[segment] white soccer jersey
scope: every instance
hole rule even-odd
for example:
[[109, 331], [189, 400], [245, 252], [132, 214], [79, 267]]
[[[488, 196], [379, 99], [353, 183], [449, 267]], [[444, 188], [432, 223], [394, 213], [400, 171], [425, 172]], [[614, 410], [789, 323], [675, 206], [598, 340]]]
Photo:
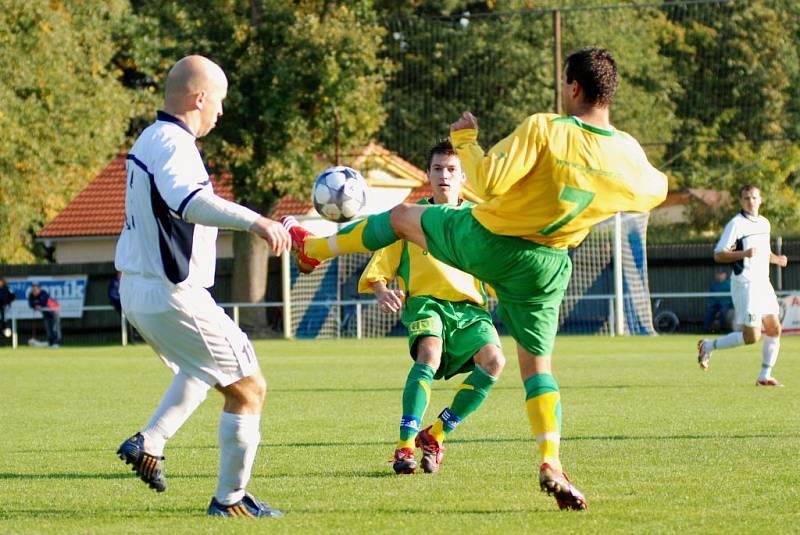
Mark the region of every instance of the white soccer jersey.
[[125, 223], [117, 244], [115, 263], [116, 269], [127, 275], [139, 276], [149, 279], [158, 279], [177, 285], [208, 288], [214, 284], [217, 228], [189, 223], [183, 219], [183, 212], [188, 202], [200, 191], [213, 188], [193, 134], [181, 120], [159, 110], [156, 122], [142, 132], [127, 156], [126, 163], [127, 173]]
[[769, 221], [763, 216], [752, 217], [741, 212], [728, 222], [715, 248], [715, 253], [726, 251], [742, 251], [755, 247], [755, 255], [751, 258], [745, 258], [732, 264], [733, 273], [732, 282], [750, 282], [763, 283], [769, 281], [769, 271], [771, 251], [770, 236], [771, 229]]

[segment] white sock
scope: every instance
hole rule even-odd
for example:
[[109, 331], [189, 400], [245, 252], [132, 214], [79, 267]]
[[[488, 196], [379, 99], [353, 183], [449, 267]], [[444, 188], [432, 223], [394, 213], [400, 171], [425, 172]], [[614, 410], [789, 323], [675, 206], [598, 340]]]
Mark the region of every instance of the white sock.
[[776, 361], [780, 347], [780, 337], [763, 336], [762, 357], [762, 363], [761, 370], [758, 380], [768, 380], [771, 376], [771, 371]]
[[162, 455], [166, 441], [171, 438], [205, 399], [210, 386], [206, 383], [195, 377], [178, 372], [168, 388], [161, 402], [145, 428], [140, 432], [145, 436], [146, 449], [148, 453], [158, 456]]
[[706, 351], [712, 351], [718, 349], [725, 349], [744, 345], [743, 333], [739, 331], [735, 331], [714, 340], [707, 340], [704, 342]]
[[260, 439], [260, 415], [243, 414], [243, 415], [222, 412], [220, 420], [219, 434], [220, 454], [220, 464], [218, 485], [215, 495], [216, 500], [224, 505], [229, 505], [241, 500], [250, 477]]

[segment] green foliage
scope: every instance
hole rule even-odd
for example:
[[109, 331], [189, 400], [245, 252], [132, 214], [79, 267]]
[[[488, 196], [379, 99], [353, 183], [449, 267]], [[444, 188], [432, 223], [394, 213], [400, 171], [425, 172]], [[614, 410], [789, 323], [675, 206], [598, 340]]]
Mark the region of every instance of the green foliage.
[[380, 134], [383, 144], [424, 168], [427, 151], [436, 140], [449, 135], [449, 125], [467, 109], [478, 116], [483, 144], [494, 143], [510, 132], [518, 122], [531, 113], [553, 110], [553, 64], [547, 39], [551, 32], [551, 19], [548, 13], [535, 11], [481, 16], [486, 13], [475, 13], [476, 5], [470, 5], [471, 12], [458, 3], [445, 1], [436, 14], [428, 3], [421, 4], [419, 10], [422, 14], [390, 18], [385, 53], [400, 69], [392, 79], [384, 100], [389, 116]]
[[[616, 127], [629, 133], [642, 143], [652, 162], [662, 161], [664, 149], [662, 141], [671, 139], [679, 126], [673, 99], [663, 97], [682, 93], [679, 79], [669, 58], [659, 54], [660, 46], [666, 26], [666, 18], [662, 12], [656, 9], [586, 9], [566, 12], [562, 15], [562, 46], [565, 58], [572, 51], [588, 46], [597, 46], [612, 51], [619, 69], [620, 84], [612, 108], [612, 122]], [[606, 0], [596, 0], [592, 2], [572, 2], [582, 6], [607, 5]], [[603, 20], [614, 20], [606, 25]]]
[[342, 154], [366, 143], [378, 130], [384, 119], [381, 99], [390, 63], [377, 57], [384, 33], [367, 1], [338, 3], [310, 1], [292, 3], [275, 0], [251, 1], [203, 0], [187, 4], [183, 2], [139, 2], [137, 11], [159, 21], [159, 39], [163, 55], [169, 65], [190, 52], [206, 55], [220, 64], [229, 76], [229, 94], [225, 104], [225, 113], [213, 134], [201, 142], [213, 167], [232, 172], [237, 199], [264, 211], [285, 193], [307, 193], [317, 171], [333, 159], [338, 139]]
[[119, 73], [112, 61], [117, 49], [112, 34], [128, 16], [127, 2], [120, 0], [94, 1], [4, 2], [0, 14], [0, 64], [4, 65], [0, 77], [0, 183], [0, 261], [18, 263], [35, 260], [34, 233], [59, 212], [65, 205], [109, 160], [121, 145], [131, 112], [132, 95], [122, 87], [118, 79]]
[[[796, 21], [800, 11], [795, 2], [732, 2], [728, 3], [688, 6], [672, 10], [662, 52], [671, 59], [683, 87], [681, 92], [673, 94], [681, 124], [681, 134], [670, 142], [668, 149], [669, 171], [679, 178], [681, 187], [703, 187], [730, 191], [735, 197], [740, 185], [753, 182], [761, 188], [765, 200], [764, 213], [778, 229], [789, 230], [796, 228], [800, 209], [796, 192], [797, 176], [800, 169], [800, 151], [797, 144], [799, 111], [797, 86], [800, 81], [800, 59], [797, 48], [798, 27]], [[707, 214], [709, 226], [720, 225], [731, 214], [721, 211]], [[694, 219], [695, 229], [708, 228], [703, 219]]]

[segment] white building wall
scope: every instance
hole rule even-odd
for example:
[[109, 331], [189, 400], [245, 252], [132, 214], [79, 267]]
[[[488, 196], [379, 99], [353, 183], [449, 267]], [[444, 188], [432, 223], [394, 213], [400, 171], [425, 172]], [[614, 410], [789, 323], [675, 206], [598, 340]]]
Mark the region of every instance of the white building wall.
[[[55, 248], [54, 255], [57, 264], [104, 262], [114, 262], [117, 237], [104, 237], [102, 238], [73, 238], [62, 240], [51, 240]], [[217, 258], [233, 258], [233, 232], [220, 232], [217, 241]]]

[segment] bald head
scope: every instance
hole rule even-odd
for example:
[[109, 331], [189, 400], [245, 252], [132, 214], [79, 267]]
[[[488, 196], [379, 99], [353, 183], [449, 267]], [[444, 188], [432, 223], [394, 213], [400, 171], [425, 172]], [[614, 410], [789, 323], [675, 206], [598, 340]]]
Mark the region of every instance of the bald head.
[[207, 134], [215, 125], [218, 116], [222, 114], [222, 102], [227, 94], [227, 79], [222, 69], [209, 59], [199, 55], [191, 55], [180, 59], [169, 71], [166, 82], [165, 111], [183, 120], [194, 132], [197, 137], [201, 137]]
[[209, 90], [215, 87], [222, 87], [227, 88], [227, 79], [221, 68], [209, 59], [198, 55], [191, 55], [183, 58], [176, 63], [168, 73], [166, 84], [166, 98], [168, 102], [172, 100], [196, 93], [202, 90]]

